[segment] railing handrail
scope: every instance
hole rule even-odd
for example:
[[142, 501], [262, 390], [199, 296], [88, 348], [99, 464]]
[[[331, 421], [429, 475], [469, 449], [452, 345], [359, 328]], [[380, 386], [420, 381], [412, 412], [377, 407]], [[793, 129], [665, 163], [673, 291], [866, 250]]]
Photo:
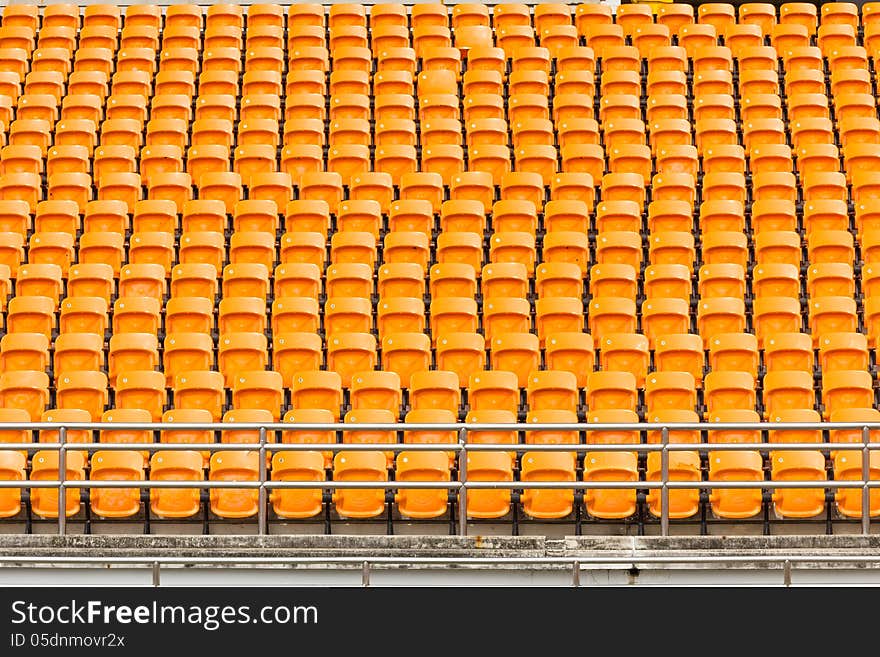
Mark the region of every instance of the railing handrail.
[[[467, 535], [467, 495], [469, 489], [565, 489], [569, 490], [606, 489], [660, 490], [661, 536], [669, 533], [669, 491], [681, 489], [772, 489], [815, 488], [825, 490], [862, 488], [862, 533], [870, 533], [870, 490], [880, 487], [880, 480], [870, 480], [870, 450], [880, 450], [880, 442], [870, 442], [872, 430], [880, 430], [880, 423], [840, 422], [764, 422], [748, 423], [512, 423], [298, 423], [124, 423], [102, 422], [74, 423], [0, 423], [0, 430], [57, 431], [57, 442], [35, 443], [1, 443], [0, 449], [31, 452], [58, 450], [57, 480], [0, 480], [0, 489], [58, 488], [57, 518], [59, 535], [66, 532], [66, 489], [127, 488], [251, 489], [257, 491], [259, 534], [266, 534], [269, 496], [272, 491], [287, 489], [333, 490], [340, 489], [444, 489], [458, 494], [459, 533]], [[395, 453], [407, 451], [439, 451], [459, 455], [459, 477], [457, 481], [279, 481], [270, 479], [267, 464], [270, 453], [287, 451], [333, 452], [372, 451]], [[680, 451], [707, 453], [726, 451], [768, 451], [772, 453], [792, 450], [861, 451], [861, 479], [785, 481], [761, 480], [707, 481], [701, 480], [670, 480], [670, 453]], [[187, 480], [78, 480], [66, 478], [69, 452], [130, 451], [151, 453], [182, 450], [213, 453], [225, 451], [258, 451], [258, 478], [241, 481]], [[660, 477], [644, 481], [621, 480], [529, 481], [474, 481], [466, 476], [469, 452], [500, 451], [519, 453], [553, 451], [587, 454], [601, 452], [660, 453]], [[818, 431], [847, 429], [860, 432], [860, 442], [728, 442], [722, 443], [702, 442], [670, 442], [671, 431]], [[69, 442], [68, 432], [77, 431], [191, 431], [258, 431], [259, 441], [243, 443], [193, 442]], [[277, 443], [268, 439], [276, 432], [315, 431], [345, 433], [379, 431], [393, 433], [397, 442], [400, 432], [424, 431], [456, 434], [449, 442], [344, 443], [337, 442]], [[578, 432], [578, 442], [545, 444], [517, 443], [472, 443], [468, 434], [487, 431], [525, 432], [524, 438], [546, 431]], [[608, 432], [638, 432], [640, 443], [592, 444], [586, 441], [590, 434]], [[659, 442], [648, 442], [651, 432], [660, 434]]]

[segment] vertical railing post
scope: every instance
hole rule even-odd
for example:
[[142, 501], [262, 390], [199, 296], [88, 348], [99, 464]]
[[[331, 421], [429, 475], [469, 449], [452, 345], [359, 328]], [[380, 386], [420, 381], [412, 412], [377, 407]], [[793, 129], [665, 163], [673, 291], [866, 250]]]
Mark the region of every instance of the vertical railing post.
[[862, 472], [861, 477], [863, 482], [862, 495], [862, 507], [861, 518], [862, 534], [868, 535], [870, 531], [870, 489], [869, 485], [870, 475], [870, 451], [868, 444], [870, 441], [870, 433], [868, 427], [863, 427], [862, 432], [862, 440], [863, 444], [862, 455]]
[[58, 534], [64, 536], [66, 532], [66, 489], [65, 485], [66, 479], [66, 463], [67, 459], [66, 448], [66, 427], [61, 426], [59, 430], [59, 440], [60, 446], [58, 454], [58, 472], [59, 476], [58, 501]]
[[259, 450], [259, 470], [260, 486], [258, 492], [258, 502], [259, 506], [258, 515], [258, 532], [261, 536], [267, 533], [267, 497], [265, 484], [267, 479], [266, 445], [267, 433], [265, 427], [260, 427], [259, 434], [260, 447]]
[[466, 486], [467, 480], [467, 429], [463, 427], [459, 431], [459, 444], [464, 447], [459, 452], [459, 480], [461, 484], [459, 491], [458, 511], [459, 513], [459, 535], [466, 536], [468, 531], [467, 524], [467, 490]]
[[668, 428], [664, 426], [661, 430], [661, 440], [662, 444], [661, 459], [661, 527], [661, 536], [667, 536], [669, 529], [669, 513], [668, 509], [669, 497], [669, 489], [667, 485], [669, 477], [669, 454], [668, 450], [669, 438], [669, 432]]

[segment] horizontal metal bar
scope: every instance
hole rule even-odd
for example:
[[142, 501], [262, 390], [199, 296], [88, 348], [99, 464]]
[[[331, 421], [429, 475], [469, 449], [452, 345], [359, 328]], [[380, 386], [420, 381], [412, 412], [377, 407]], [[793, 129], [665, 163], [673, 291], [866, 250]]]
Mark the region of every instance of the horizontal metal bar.
[[[269, 481], [262, 483], [253, 480], [231, 481], [107, 480], [64, 480], [65, 488], [219, 488], [246, 489], [330, 489], [342, 488], [365, 489], [392, 489], [396, 488], [419, 489], [638, 489], [660, 489], [664, 485], [658, 481], [520, 481], [478, 481], [470, 480], [466, 482], [408, 481]], [[732, 489], [827, 488], [831, 489], [868, 487], [880, 489], [880, 480], [866, 482], [858, 480], [744, 481], [668, 481], [666, 486], [676, 489]], [[0, 489], [39, 488], [57, 488], [63, 482], [56, 480], [18, 481], [0, 481]]]
[[[538, 444], [532, 443], [362, 443], [276, 443], [268, 442], [265, 448], [271, 452], [324, 451], [419, 451], [478, 452], [507, 451], [520, 452], [537, 451], [616, 452], [620, 451], [645, 452], [676, 451], [680, 452], [697, 451], [702, 453], [714, 451], [767, 451], [818, 450], [857, 451], [861, 449], [880, 450], [880, 442], [818, 442], [796, 443], [792, 442], [720, 443], [670, 443], [665, 446], [661, 443], [615, 443], [611, 444], [571, 443]], [[260, 451], [259, 443], [154, 443], [95, 443], [65, 442], [63, 446], [72, 451], [181, 451]], [[0, 451], [55, 451], [62, 447], [62, 443], [20, 443], [0, 443]]]
[[691, 423], [515, 423], [294, 423], [137, 423], [114, 422], [98, 423], [22, 422], [18, 423], [0, 423], [0, 430], [55, 430], [65, 427], [69, 430], [169, 430], [213, 430], [217, 431], [240, 430], [257, 430], [264, 428], [268, 431], [356, 431], [365, 430], [398, 431], [418, 430], [431, 431], [457, 431], [463, 428], [469, 431], [566, 431], [659, 431], [667, 427], [670, 431], [701, 430], [709, 431], [730, 430], [825, 430], [858, 429], [880, 430], [880, 422], [835, 422], [799, 423], [784, 422], [722, 423], [695, 422]]
[[356, 556], [282, 557], [268, 555], [256, 557], [208, 557], [139, 556], [121, 557], [43, 555], [39, 556], [0, 556], [0, 564], [20, 565], [24, 564], [73, 565], [77, 564], [119, 566], [141, 565], [152, 568], [154, 564], [189, 566], [265, 566], [276, 565], [297, 566], [338, 564], [361, 568], [365, 561], [372, 566], [453, 566], [543, 565], [570, 568], [577, 561], [583, 571], [595, 565], [618, 565], [651, 564], [664, 565], [743, 564], [765, 563], [781, 565], [786, 561], [796, 564], [830, 563], [847, 564], [880, 564], [880, 555], [815, 554], [788, 553], [760, 555], [719, 555], [701, 554], [692, 556], [676, 555], [657, 555], [601, 556], [580, 555], [575, 557], [444, 557], [414, 556], [408, 557]]

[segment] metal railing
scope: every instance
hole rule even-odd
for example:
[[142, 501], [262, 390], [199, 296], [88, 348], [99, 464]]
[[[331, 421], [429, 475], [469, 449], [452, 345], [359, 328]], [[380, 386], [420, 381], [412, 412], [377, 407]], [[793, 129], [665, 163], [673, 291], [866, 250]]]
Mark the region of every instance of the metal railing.
[[781, 570], [781, 585], [792, 586], [792, 572], [798, 564], [812, 571], [816, 565], [842, 567], [849, 566], [861, 569], [880, 566], [880, 556], [816, 552], [808, 555], [796, 553], [749, 555], [702, 554], [688, 555], [634, 554], [626, 556], [583, 555], [579, 556], [535, 557], [498, 556], [494, 557], [376, 556], [341, 556], [337, 555], [284, 557], [264, 555], [254, 557], [238, 556], [98, 556], [12, 555], [0, 556], [0, 567], [65, 567], [76, 566], [110, 568], [130, 567], [152, 569], [152, 586], [160, 586], [162, 568], [191, 567], [235, 569], [258, 568], [305, 568], [316, 566], [360, 571], [362, 586], [370, 586], [372, 571], [382, 569], [460, 569], [464, 568], [509, 569], [540, 569], [570, 572], [572, 587], [581, 587], [581, 573], [614, 568], [643, 570], [647, 567], [702, 568], [712, 565], [728, 569], [738, 567], [754, 569], [757, 565], [766, 570]]
[[[469, 490], [502, 489], [515, 490], [534, 489], [628, 489], [660, 491], [660, 534], [669, 534], [669, 493], [676, 489], [760, 489], [807, 488], [829, 490], [861, 488], [861, 533], [869, 534], [871, 521], [870, 490], [880, 487], [880, 479], [871, 480], [870, 451], [880, 449], [880, 442], [870, 442], [871, 432], [880, 430], [880, 423], [704, 423], [636, 423], [626, 424], [588, 423], [539, 424], [397, 423], [392, 424], [248, 423], [3, 423], [3, 430], [58, 431], [58, 442], [0, 444], [3, 450], [58, 451], [58, 480], [2, 480], [0, 488], [58, 488], [58, 534], [66, 534], [66, 489], [115, 488], [257, 489], [258, 493], [257, 532], [267, 534], [269, 491], [288, 489], [334, 490], [341, 489], [446, 489], [457, 493], [458, 533], [466, 536], [468, 531], [467, 498]], [[270, 479], [267, 464], [268, 453], [284, 451], [369, 451], [373, 452], [430, 451], [454, 452], [458, 457], [458, 481], [283, 481]], [[859, 451], [861, 455], [861, 478], [857, 480], [670, 480], [670, 452], [763, 451], [784, 451], [788, 450]], [[71, 451], [196, 451], [201, 452], [258, 451], [258, 479], [234, 481], [200, 480], [83, 480], [67, 478], [67, 453]], [[660, 474], [658, 480], [494, 481], [474, 481], [467, 477], [467, 455], [471, 452], [529, 452], [628, 452], [660, 454]], [[252, 443], [132, 443], [69, 442], [66, 437], [69, 431], [256, 431], [260, 439]], [[810, 431], [859, 430], [862, 439], [857, 442], [757, 442], [711, 443], [702, 434], [700, 443], [670, 442], [671, 431], [772, 431]], [[405, 432], [417, 431], [455, 432], [459, 441], [447, 443], [343, 443], [345, 433], [366, 431]], [[474, 443], [469, 436], [486, 431], [523, 432], [530, 434], [552, 431], [579, 432], [579, 443]], [[337, 432], [336, 443], [287, 443], [269, 442], [268, 432], [299, 432], [304, 431]], [[590, 442], [590, 435], [611, 431], [639, 432], [641, 443], [606, 444]], [[646, 442], [647, 432], [660, 432], [660, 442]]]

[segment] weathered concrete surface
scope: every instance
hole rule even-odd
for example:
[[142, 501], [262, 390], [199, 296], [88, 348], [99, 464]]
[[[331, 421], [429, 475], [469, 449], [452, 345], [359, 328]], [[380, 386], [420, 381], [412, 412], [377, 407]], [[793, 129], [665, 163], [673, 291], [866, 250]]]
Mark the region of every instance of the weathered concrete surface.
[[201, 558], [375, 557], [530, 558], [553, 557], [588, 559], [602, 557], [627, 557], [637, 561], [643, 557], [666, 556], [684, 557], [729, 556], [753, 557], [758, 562], [766, 556], [815, 556], [818, 563], [827, 555], [876, 555], [880, 564], [880, 536], [739, 536], [609, 537], [579, 536], [548, 538], [540, 536], [492, 537], [470, 536], [337, 536], [315, 535], [253, 536], [217, 535], [206, 536], [84, 535], [67, 536], [39, 535], [0, 535], [0, 560], [12, 560], [16, 557], [183, 557], [197, 560]]

